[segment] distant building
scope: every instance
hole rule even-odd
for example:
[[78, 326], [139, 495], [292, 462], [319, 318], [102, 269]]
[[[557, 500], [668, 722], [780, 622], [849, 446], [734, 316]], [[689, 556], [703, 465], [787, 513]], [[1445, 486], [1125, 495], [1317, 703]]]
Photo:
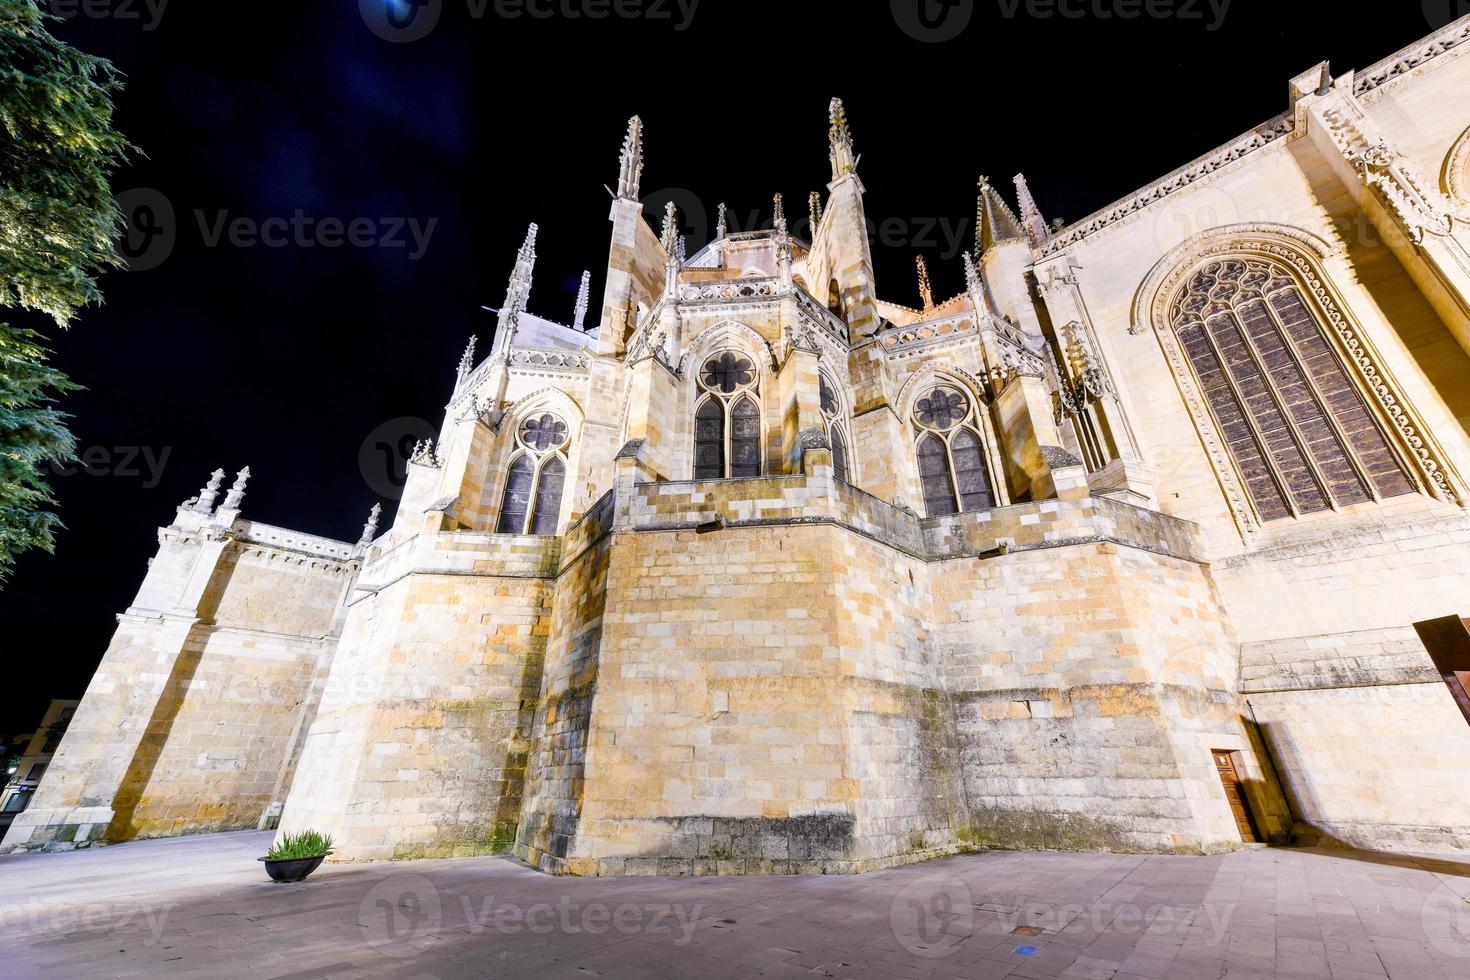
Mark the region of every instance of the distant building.
[[53, 699], [50, 704], [39, 727], [30, 736], [19, 736], [25, 748], [14, 770], [3, 775], [7, 781], [0, 793], [0, 829], [8, 828], [16, 815], [26, 809], [48, 767], [79, 704], [79, 700]]

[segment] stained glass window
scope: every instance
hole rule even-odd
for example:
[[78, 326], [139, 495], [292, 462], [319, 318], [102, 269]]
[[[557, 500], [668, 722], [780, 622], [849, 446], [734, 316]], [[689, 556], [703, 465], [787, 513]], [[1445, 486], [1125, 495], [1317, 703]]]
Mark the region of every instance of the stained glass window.
[[1231, 258], [1208, 263], [1192, 276], [1170, 311], [1175, 332], [1198, 380], [1202, 394], [1261, 519], [1269, 521], [1411, 492], [1414, 487], [1399, 457], [1344, 367], [1290, 272], [1277, 263], [1257, 258]]
[[749, 358], [733, 352], [724, 352], [707, 359], [699, 374], [701, 394], [695, 415], [694, 478], [699, 480], [759, 476], [761, 471], [761, 453], [762, 425], [758, 401], [758, 378], [755, 366]]
[[912, 419], [919, 433], [916, 454], [926, 514], [931, 517], [991, 508], [996, 502], [984, 443], [979, 433], [979, 421], [970, 398], [953, 387], [939, 385], [922, 394], [915, 402]]

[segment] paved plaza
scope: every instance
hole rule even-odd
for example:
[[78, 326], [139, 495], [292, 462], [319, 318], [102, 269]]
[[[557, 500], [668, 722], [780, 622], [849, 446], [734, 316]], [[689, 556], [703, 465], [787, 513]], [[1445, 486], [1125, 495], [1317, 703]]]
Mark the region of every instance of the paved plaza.
[[504, 857], [325, 866], [303, 885], [270, 884], [257, 860], [272, 834], [247, 832], [130, 843], [96, 850], [0, 857], [0, 976], [14, 978], [153, 977], [266, 978], [713, 977], [1065, 977], [1092, 978], [1331, 977], [1340, 980], [1462, 978], [1470, 974], [1470, 860], [1415, 858], [1339, 850], [1258, 849], [1210, 857], [988, 851], [863, 876], [579, 879], [546, 877]]

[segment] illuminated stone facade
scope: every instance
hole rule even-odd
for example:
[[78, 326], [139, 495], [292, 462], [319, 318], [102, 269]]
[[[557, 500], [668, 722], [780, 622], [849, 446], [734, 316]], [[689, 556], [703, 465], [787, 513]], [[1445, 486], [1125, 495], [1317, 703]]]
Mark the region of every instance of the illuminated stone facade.
[[963, 293], [936, 299], [921, 261], [917, 307], [878, 298], [852, 133], [840, 102], [829, 106], [830, 183], [809, 202], [811, 234], [796, 235], [778, 199], [764, 231], [727, 232], [689, 255], [673, 210], [654, 228], [641, 205], [642, 122], [632, 120], [621, 157], [603, 302], [589, 329], [586, 279], [568, 326], [529, 312], [537, 228], [518, 252], [488, 357], [466, 351], [438, 438], [417, 448], [392, 526], [353, 545], [254, 526], [211, 497], [181, 507], [35, 802], [5, 839], [7, 849], [260, 825], [331, 832], [343, 861], [513, 851], [543, 871], [580, 874], [862, 871], [985, 845], [1197, 852], [1324, 837], [1372, 848], [1470, 848], [1470, 731], [1413, 632], [1416, 621], [1470, 611], [1470, 437], [1470, 18], [1372, 68], [1331, 77], [1324, 64], [1291, 81], [1286, 112], [1096, 215], [1053, 229], [1018, 176], [1016, 211], [982, 177]]

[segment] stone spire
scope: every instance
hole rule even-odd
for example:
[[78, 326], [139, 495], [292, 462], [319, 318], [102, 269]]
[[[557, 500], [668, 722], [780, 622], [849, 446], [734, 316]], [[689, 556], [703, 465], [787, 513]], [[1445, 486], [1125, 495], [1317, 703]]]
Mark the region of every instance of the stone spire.
[[226, 475], [224, 469], [218, 468], [210, 476], [210, 480], [194, 500], [192, 505], [194, 510], [201, 513], [208, 514], [212, 512], [223, 481]]
[[222, 506], [222, 510], [238, 511], [243, 502], [247, 485], [251, 475], [250, 468], [247, 466], [237, 473], [237, 477], [228, 493]]
[[643, 166], [642, 135], [641, 118], [636, 115], [629, 120], [627, 131], [620, 155], [620, 168], [617, 197], [621, 199], [638, 200]]
[[963, 254], [964, 272], [967, 289], [978, 311], [994, 316], [998, 316], [998, 309], [989, 291], [988, 285], [978, 271], [972, 253], [968, 251]]
[[363, 528], [362, 534], [359, 540], [359, 544], [365, 546], [371, 543], [376, 536], [382, 509], [381, 503], [375, 503], [372, 508], [368, 519]]
[[773, 230], [779, 234], [784, 235], [788, 233], [788, 228], [784, 210], [783, 199], [781, 193], [776, 193], [773, 198]]
[[579, 330], [583, 330], [585, 319], [589, 306], [590, 282], [590, 270], [583, 270], [574, 309], [574, 327]]
[[475, 354], [478, 336], [472, 335], [457, 365], [456, 386], [460, 385], [473, 370], [475, 366]]
[[822, 206], [820, 193], [816, 191], [811, 191], [808, 198], [810, 227], [810, 237], [815, 239], [822, 216]]
[[720, 240], [725, 238], [727, 233], [727, 211], [726, 204], [722, 202], [718, 205], [717, 212], [717, 225], [715, 239]]
[[671, 262], [675, 259], [678, 233], [677, 224], [677, 207], [671, 199], [666, 205], [661, 230], [660, 243]]
[[1018, 219], [997, 192], [990, 184], [987, 177], [983, 175], [979, 179], [979, 192], [977, 198], [976, 254], [978, 258], [997, 242], [1026, 237]]
[[1032, 195], [1024, 175], [1018, 173], [1014, 178], [1020, 212], [1021, 221], [1028, 236], [1033, 244], [1037, 244], [1049, 236], [1049, 228]]
[[535, 247], [538, 225], [534, 222], [529, 225], [526, 237], [517, 254], [516, 262], [508, 284], [506, 297], [499, 314], [494, 346], [496, 353], [508, 350], [513, 335], [517, 326], [520, 313], [526, 310], [532, 283], [536, 254]]
[[917, 255], [916, 260], [919, 293], [921, 298], [923, 312], [927, 314], [934, 309], [932, 286], [927, 265], [922, 255]]
[[792, 256], [788, 225], [784, 209], [783, 199], [781, 193], [775, 193], [773, 200], [773, 227], [777, 257], [781, 272], [782, 281], [789, 281]]
[[829, 105], [829, 155], [831, 163], [832, 179], [836, 181], [845, 175], [854, 172], [856, 163], [853, 151], [853, 142], [843, 104], [840, 98], [833, 98]]

